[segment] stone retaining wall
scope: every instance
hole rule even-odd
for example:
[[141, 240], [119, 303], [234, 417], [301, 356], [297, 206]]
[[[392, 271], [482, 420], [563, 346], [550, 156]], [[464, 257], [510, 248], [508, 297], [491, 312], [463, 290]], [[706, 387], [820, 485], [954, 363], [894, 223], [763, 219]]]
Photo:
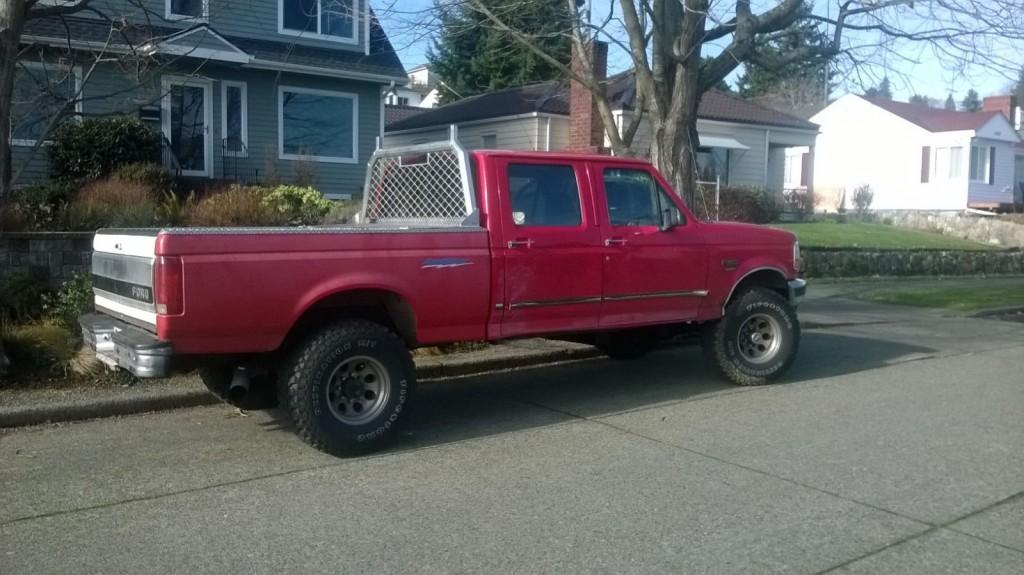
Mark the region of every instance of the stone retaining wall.
[[880, 211], [873, 214], [882, 221], [901, 227], [933, 232], [996, 246], [1014, 248], [1024, 248], [1024, 225], [1002, 219], [998, 216], [982, 216], [961, 212], [895, 211]]
[[[809, 277], [923, 276], [934, 275], [1024, 274], [1024, 250], [976, 251], [914, 250], [883, 250], [840, 248], [803, 248], [804, 276]], [[91, 258], [92, 232], [33, 232], [29, 233], [0, 233], [0, 279], [21, 272], [28, 272], [56, 287], [77, 273], [89, 273]]]
[[936, 276], [1024, 274], [1024, 250], [974, 251], [842, 249], [803, 248], [802, 252], [804, 275], [809, 278], [820, 277], [838, 278], [843, 277], [897, 276]]
[[58, 288], [62, 282], [77, 274], [90, 272], [93, 232], [28, 232], [26, 233], [0, 233], [0, 279], [25, 272]]

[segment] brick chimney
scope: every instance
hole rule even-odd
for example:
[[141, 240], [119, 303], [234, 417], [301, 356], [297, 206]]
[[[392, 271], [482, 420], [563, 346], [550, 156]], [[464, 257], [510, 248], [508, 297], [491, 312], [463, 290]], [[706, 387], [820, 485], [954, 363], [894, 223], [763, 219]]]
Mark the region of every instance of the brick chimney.
[[[570, 79], [569, 102], [569, 137], [568, 148], [573, 151], [592, 153], [606, 153], [604, 125], [600, 117], [595, 98], [588, 88], [576, 81]], [[585, 48], [591, 51], [594, 79], [599, 83], [603, 84], [607, 77], [607, 65], [608, 47], [606, 43], [594, 40]], [[574, 47], [571, 65], [574, 72], [582, 77], [585, 64], [578, 51]]]
[[1004, 96], [997, 96], [987, 97], [983, 99], [982, 111], [987, 112], [1001, 112], [1012, 123], [1016, 129], [1021, 128], [1017, 125], [1018, 119], [1018, 103], [1014, 95], [1008, 95]]

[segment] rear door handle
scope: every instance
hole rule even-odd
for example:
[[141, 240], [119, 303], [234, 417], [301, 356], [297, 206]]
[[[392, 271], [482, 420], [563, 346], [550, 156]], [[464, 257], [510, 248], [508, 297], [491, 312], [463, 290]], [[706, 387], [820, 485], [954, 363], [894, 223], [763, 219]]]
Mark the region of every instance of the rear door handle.
[[518, 239], [516, 240], [510, 240], [507, 245], [509, 249], [520, 248], [529, 248], [533, 246], [534, 242], [532, 239]]
[[607, 247], [616, 246], [624, 246], [627, 244], [627, 240], [625, 238], [617, 237], [613, 237], [605, 239], [605, 244]]

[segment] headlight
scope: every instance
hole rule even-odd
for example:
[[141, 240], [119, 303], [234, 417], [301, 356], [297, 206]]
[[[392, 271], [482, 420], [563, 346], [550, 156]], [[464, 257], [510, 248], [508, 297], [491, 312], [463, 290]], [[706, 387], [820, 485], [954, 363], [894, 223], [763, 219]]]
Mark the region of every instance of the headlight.
[[801, 259], [800, 246], [799, 241], [794, 241], [793, 248], [793, 267], [795, 271], [799, 272], [801, 269]]

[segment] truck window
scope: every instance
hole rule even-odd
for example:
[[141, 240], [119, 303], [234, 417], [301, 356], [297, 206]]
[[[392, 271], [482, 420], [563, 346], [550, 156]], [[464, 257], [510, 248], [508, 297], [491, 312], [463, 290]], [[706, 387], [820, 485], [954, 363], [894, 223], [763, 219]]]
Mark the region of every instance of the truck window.
[[510, 164], [507, 170], [514, 223], [518, 226], [578, 226], [582, 223], [579, 191], [574, 168], [568, 165], [528, 164]]
[[674, 221], [682, 223], [681, 215], [666, 193], [647, 171], [633, 169], [609, 168], [604, 170], [604, 184], [610, 224], [614, 226], [661, 226], [665, 210], [671, 210]]

